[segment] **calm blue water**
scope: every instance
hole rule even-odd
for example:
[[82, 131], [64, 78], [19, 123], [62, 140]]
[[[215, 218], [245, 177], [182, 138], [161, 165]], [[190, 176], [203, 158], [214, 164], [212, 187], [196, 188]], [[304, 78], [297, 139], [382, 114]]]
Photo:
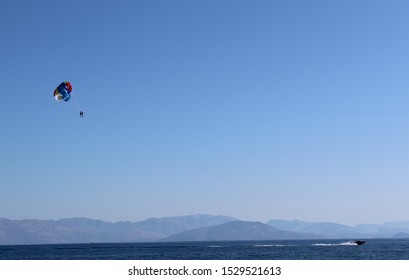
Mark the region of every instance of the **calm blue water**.
[[113, 260], [169, 260], [173, 259], [182, 260], [208, 259], [213, 260], [242, 260], [254, 259], [258, 260], [267, 259], [294, 260], [400, 260], [409, 260], [409, 239], [369, 239], [366, 244], [360, 246], [352, 245], [346, 240], [307, 240], [275, 241], [199, 242], [153, 243], [120, 243], [86, 244], [44, 245], [28, 245], [0, 246], [0, 259], [7, 260], [37, 259], [42, 260], [100, 260], [104, 259]]

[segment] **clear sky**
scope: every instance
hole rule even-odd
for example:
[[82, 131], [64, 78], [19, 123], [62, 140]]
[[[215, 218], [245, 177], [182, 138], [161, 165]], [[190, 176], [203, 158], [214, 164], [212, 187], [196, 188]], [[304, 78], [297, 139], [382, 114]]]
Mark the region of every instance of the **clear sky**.
[[[86, 217], [112, 221], [139, 221], [146, 218], [203, 213], [229, 215], [243, 220], [298, 219], [309, 221], [328, 221], [351, 224], [409, 220], [409, 2], [405, 0], [386, 1], [372, 0], [308, 1], [294, 0], [244, 1], [240, 0], [66, 1], [45, 0], [33, 1], [0, 1], [0, 217], [11, 219], [55, 219], [73, 217]], [[54, 101], [53, 91], [64, 80], [73, 84], [73, 98], [67, 103]], [[79, 118], [79, 108], [86, 112], [84, 119]]]

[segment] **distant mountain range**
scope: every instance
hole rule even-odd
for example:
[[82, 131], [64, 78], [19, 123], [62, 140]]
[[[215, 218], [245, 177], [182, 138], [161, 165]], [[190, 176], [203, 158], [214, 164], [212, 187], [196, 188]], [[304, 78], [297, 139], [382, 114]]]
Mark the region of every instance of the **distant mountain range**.
[[186, 231], [172, 235], [164, 239], [164, 241], [214, 241], [259, 240], [272, 240], [295, 239], [315, 239], [323, 237], [313, 234], [309, 234], [286, 231], [279, 230], [261, 222], [249, 222], [237, 220], [218, 225], [195, 229]]
[[401, 222], [388, 222], [381, 224], [360, 224], [353, 227], [335, 223], [325, 222], [307, 222], [296, 220], [291, 221], [283, 220], [269, 220], [267, 224], [278, 229], [283, 230], [298, 232], [318, 234], [326, 237], [327, 238], [337, 239], [348, 238], [394, 238], [396, 234], [400, 233], [403, 234], [409, 234], [409, 221]]
[[193, 229], [211, 226], [225, 223], [236, 220], [235, 218], [227, 216], [215, 215], [209, 215], [199, 214], [197, 215], [192, 215], [172, 217], [160, 218], [150, 218], [140, 222], [136, 222], [135, 224], [138, 228], [157, 233], [165, 235], [170, 235], [181, 232]]
[[124, 242], [193, 241], [260, 240], [307, 239], [351, 239], [374, 238], [409, 238], [409, 221], [403, 222], [389, 222], [378, 225], [374, 224], [363, 224], [352, 227], [336, 223], [310, 222], [295, 220], [291, 221], [281, 220], [271, 220], [266, 223], [241, 221], [229, 216], [222, 216], [198, 214], [194, 215], [160, 218], [152, 218], [137, 222], [118, 222], [114, 223], [85, 218], [76, 218], [56, 220], [18, 220], [0, 219], [0, 245], [33, 244], [89, 243]]
[[165, 235], [144, 230], [137, 227], [133, 223], [127, 222], [109, 223], [97, 220], [82, 218], [74, 218], [70, 219], [63, 219], [55, 221], [47, 220], [23, 220], [17, 221], [4, 219], [0, 219], [0, 244], [48, 244], [71, 243], [111, 242], [125, 242], [144, 241], [157, 240], [165, 237]]

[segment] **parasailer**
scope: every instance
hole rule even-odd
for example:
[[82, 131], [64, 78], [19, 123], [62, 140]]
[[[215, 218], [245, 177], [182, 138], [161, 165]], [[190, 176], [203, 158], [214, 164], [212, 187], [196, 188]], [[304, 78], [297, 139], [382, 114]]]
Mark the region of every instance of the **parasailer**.
[[[62, 100], [66, 102], [70, 100], [71, 98], [72, 86], [70, 82], [64, 81], [66, 82], [62, 82], [54, 91], [54, 98], [58, 101], [62, 101]], [[81, 109], [81, 107], [78, 102], [74, 95], [74, 99], [77, 106], [80, 111], [80, 118], [82, 118], [84, 117], [84, 113]]]
[[70, 82], [65, 82], [67, 81], [63, 82], [54, 90], [54, 97], [57, 101], [61, 101], [62, 100], [67, 102], [71, 97], [72, 86]]

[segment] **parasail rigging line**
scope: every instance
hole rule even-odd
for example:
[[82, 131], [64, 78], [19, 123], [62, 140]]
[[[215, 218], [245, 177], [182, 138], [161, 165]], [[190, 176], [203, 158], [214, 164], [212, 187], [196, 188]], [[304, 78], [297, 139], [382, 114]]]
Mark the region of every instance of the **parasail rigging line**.
[[236, 183], [221, 176], [187, 160], [184, 158], [163, 148], [153, 144], [143, 139], [142, 137], [131, 134], [127, 131], [122, 129], [115, 125], [111, 124], [92, 113], [87, 112], [87, 116], [94, 119], [104, 126], [121, 134], [134, 141], [136, 141], [160, 153], [176, 160], [191, 168], [196, 170], [209, 177], [218, 180], [218, 181], [235, 188], [256, 198], [266, 202], [284, 211], [292, 214], [303, 220], [308, 221], [310, 220], [299, 213], [293, 210], [267, 198], [266, 196], [250, 191], [248, 187]]

